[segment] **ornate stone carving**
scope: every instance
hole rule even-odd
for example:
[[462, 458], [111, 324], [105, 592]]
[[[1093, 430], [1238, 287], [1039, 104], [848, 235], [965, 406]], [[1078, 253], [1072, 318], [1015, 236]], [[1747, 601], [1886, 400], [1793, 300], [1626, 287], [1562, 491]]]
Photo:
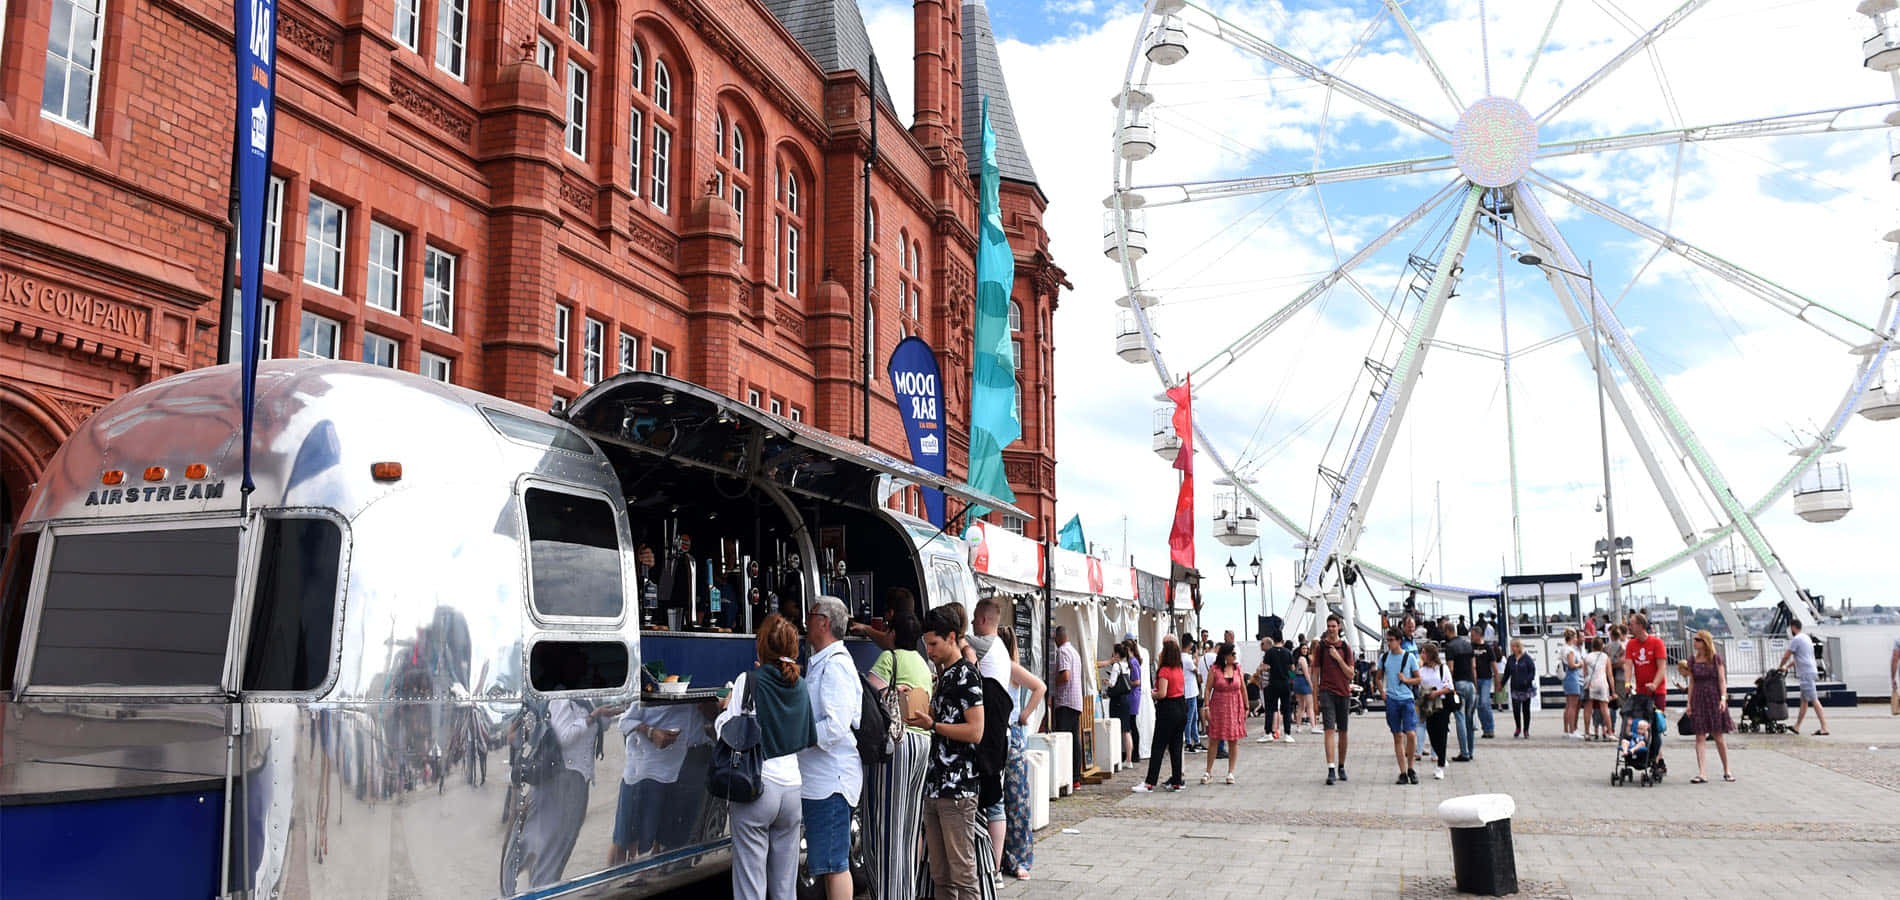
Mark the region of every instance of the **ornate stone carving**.
[[774, 314], [775, 324], [790, 338], [795, 342], [802, 343], [805, 335], [805, 319], [803, 314], [789, 306], [781, 303], [776, 306]]
[[426, 89], [404, 78], [396, 78], [391, 81], [391, 93], [396, 104], [404, 110], [461, 142], [467, 142], [472, 138], [473, 121], [449, 110], [431, 97]]
[[559, 196], [561, 201], [583, 212], [591, 213], [594, 205], [594, 198], [593, 191], [583, 184], [568, 178], [563, 178], [559, 187]]
[[81, 424], [102, 407], [100, 405], [79, 400], [62, 398], [57, 401], [62, 409], [71, 417], [75, 424]]
[[1005, 460], [1005, 471], [1006, 477], [1010, 482], [1032, 487], [1035, 485], [1033, 469], [1030, 463], [1024, 460]]
[[633, 244], [670, 262], [677, 258], [678, 242], [647, 225], [636, 221], [631, 230], [631, 239]]
[[337, 42], [337, 37], [299, 18], [282, 14], [279, 19], [278, 34], [286, 41], [327, 64], [333, 64]]

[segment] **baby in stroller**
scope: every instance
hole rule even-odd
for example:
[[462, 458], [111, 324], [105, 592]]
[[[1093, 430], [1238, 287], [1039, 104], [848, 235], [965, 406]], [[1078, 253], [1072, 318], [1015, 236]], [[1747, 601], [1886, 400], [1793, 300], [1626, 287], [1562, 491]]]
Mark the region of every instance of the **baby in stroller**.
[[1640, 771], [1640, 784], [1645, 787], [1660, 783], [1667, 770], [1662, 761], [1660, 738], [1666, 726], [1666, 720], [1659, 710], [1652, 719], [1630, 720], [1627, 731], [1620, 737], [1617, 757], [1613, 767], [1611, 783], [1615, 786], [1637, 779]]

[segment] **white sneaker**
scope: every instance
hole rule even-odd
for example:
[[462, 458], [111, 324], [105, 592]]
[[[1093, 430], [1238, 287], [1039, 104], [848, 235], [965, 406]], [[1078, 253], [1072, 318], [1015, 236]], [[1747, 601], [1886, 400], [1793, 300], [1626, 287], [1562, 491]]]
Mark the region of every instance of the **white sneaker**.
[[1272, 742], [1273, 740], [1270, 735], [1269, 736], [1256, 739], [1256, 743], [1264, 744]]
[[1444, 778], [1445, 771], [1442, 767], [1438, 767], [1435, 771], [1433, 776], [1434, 780], [1443, 780]]
[[1131, 793], [1150, 793], [1154, 791], [1154, 788], [1144, 782], [1139, 782], [1131, 788]]
[[1291, 744], [1295, 743], [1294, 739], [1291, 734], [1290, 734], [1283, 738], [1283, 742], [1287, 744]]
[[1313, 726], [1309, 728], [1309, 734], [1322, 734], [1322, 729], [1317, 726]]

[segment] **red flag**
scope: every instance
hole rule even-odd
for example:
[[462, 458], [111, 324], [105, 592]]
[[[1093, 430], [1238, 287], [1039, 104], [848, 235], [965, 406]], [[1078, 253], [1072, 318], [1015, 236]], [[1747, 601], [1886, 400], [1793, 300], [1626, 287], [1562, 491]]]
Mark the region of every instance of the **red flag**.
[[1190, 376], [1181, 385], [1168, 389], [1167, 396], [1177, 404], [1171, 422], [1182, 443], [1173, 466], [1183, 472], [1169, 542], [1172, 562], [1189, 569], [1195, 568], [1193, 517], [1193, 448]]

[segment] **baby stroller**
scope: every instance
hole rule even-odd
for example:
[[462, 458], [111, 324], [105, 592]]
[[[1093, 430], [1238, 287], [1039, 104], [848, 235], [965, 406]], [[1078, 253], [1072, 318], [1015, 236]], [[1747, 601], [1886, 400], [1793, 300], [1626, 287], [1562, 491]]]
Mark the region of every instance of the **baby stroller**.
[[1745, 700], [1741, 714], [1740, 729], [1749, 732], [1760, 732], [1783, 733], [1789, 728], [1784, 724], [1788, 714], [1787, 703], [1787, 691], [1784, 672], [1777, 668], [1765, 673], [1756, 680], [1754, 689]]
[[1623, 733], [1619, 735], [1617, 742], [1618, 749], [1613, 768], [1610, 783], [1615, 786], [1638, 780], [1643, 787], [1649, 787], [1661, 783], [1667, 770], [1662, 758], [1661, 741], [1667, 729], [1667, 719], [1659, 709], [1650, 724], [1651, 728], [1646, 747], [1639, 750], [1623, 751], [1623, 741], [1635, 741], [1637, 724], [1635, 720], [1628, 720]]
[[[1350, 689], [1349, 712], [1357, 715], [1367, 713], [1370, 699], [1374, 696], [1373, 688], [1374, 684], [1373, 667], [1369, 661], [1363, 659], [1355, 661], [1355, 674]], [[1383, 709], [1383, 700], [1380, 707]]]

